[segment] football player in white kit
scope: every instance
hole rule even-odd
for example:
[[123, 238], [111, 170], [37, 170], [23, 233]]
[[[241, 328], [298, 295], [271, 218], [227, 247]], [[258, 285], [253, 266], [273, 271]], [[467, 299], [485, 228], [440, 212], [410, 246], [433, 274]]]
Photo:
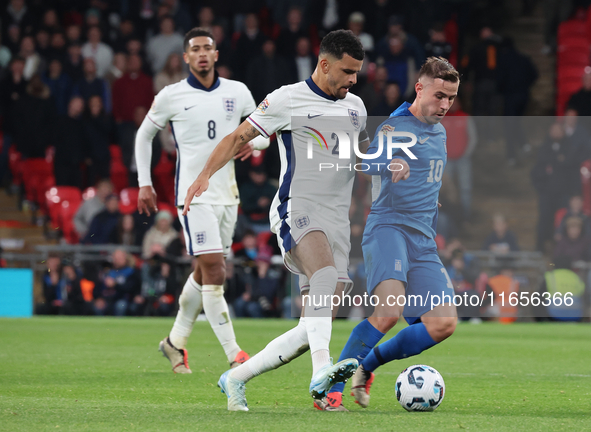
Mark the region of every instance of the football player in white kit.
[[[356, 370], [358, 363], [356, 359], [346, 359], [332, 366], [329, 349], [332, 326], [331, 305], [319, 307], [318, 299], [326, 299], [352, 285], [347, 273], [350, 244], [350, 231], [348, 217], [355, 171], [342, 170], [318, 172], [318, 164], [315, 172], [306, 161], [306, 126], [298, 126], [293, 119], [335, 118], [344, 118], [349, 125], [353, 124], [359, 134], [360, 147], [368, 145], [365, 129], [366, 110], [360, 98], [350, 93], [349, 89], [355, 84], [363, 62], [364, 52], [359, 40], [351, 31], [337, 30], [330, 33], [322, 40], [317, 67], [309, 79], [292, 85], [284, 86], [268, 95], [253, 114], [233, 132], [219, 143], [196, 180], [187, 192], [183, 214], [189, 214], [189, 204], [193, 196], [203, 196], [209, 189], [214, 173], [221, 168], [251, 140], [260, 135], [267, 137], [276, 132], [282, 164], [279, 189], [271, 208], [270, 217], [273, 231], [277, 234], [286, 267], [300, 276], [301, 291], [309, 290], [309, 301], [305, 302], [300, 320], [297, 326], [269, 343], [263, 350], [241, 365], [224, 373], [217, 384], [228, 397], [228, 409], [234, 411], [247, 411], [245, 383], [256, 376], [285, 364], [310, 349], [313, 363], [313, 374], [309, 390], [314, 399], [320, 401], [325, 397], [333, 383], [346, 381]], [[335, 154], [336, 147], [328, 151], [328, 145], [324, 157]], [[320, 156], [322, 149], [313, 151]]]
[[[195, 269], [184, 285], [179, 301], [179, 310], [170, 335], [160, 342], [160, 351], [170, 360], [174, 373], [190, 373], [186, 345], [197, 317], [203, 310], [232, 367], [245, 362], [249, 357], [237, 344], [226, 301], [223, 296], [223, 286], [225, 279], [225, 256], [229, 252], [236, 223], [239, 198], [232, 159], [211, 178], [211, 186], [207, 192], [190, 200], [193, 211], [188, 215], [181, 215], [181, 207], [185, 201], [185, 193], [191, 182], [203, 168], [208, 157], [221, 138], [232, 132], [256, 107], [253, 97], [247, 87], [240, 82], [220, 78], [214, 68], [218, 53], [211, 32], [195, 27], [187, 33], [184, 40], [184, 59], [190, 69], [189, 77], [160, 91], [137, 133], [135, 147], [140, 190], [138, 201], [139, 213], [157, 211], [156, 194], [152, 186], [150, 168], [153, 136], [170, 122], [177, 149], [175, 199], [189, 254], [197, 257]], [[251, 155], [254, 148], [263, 149], [269, 145], [269, 140], [261, 137], [243, 148], [235, 157], [244, 159]]]

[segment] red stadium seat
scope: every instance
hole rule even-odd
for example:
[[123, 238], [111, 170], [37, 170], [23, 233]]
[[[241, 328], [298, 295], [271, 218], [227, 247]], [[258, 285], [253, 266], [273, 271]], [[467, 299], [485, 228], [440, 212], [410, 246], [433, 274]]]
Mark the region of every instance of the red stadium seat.
[[71, 203], [79, 203], [83, 200], [79, 188], [68, 186], [53, 186], [45, 194], [47, 208], [49, 216], [54, 227], [60, 227], [60, 222], [59, 218], [61, 205], [62, 201], [67, 201]]
[[130, 214], [134, 213], [137, 209], [137, 205], [139, 192], [139, 188], [124, 188], [120, 193], [120, 198], [119, 209], [122, 214]]
[[75, 200], [69, 201], [65, 200], [61, 202], [59, 212], [59, 225], [62, 231], [63, 236], [66, 241], [71, 244], [75, 244], [79, 242], [79, 239], [76, 231], [74, 227], [73, 219], [77, 211], [81, 204], [81, 199], [77, 201]]
[[582, 78], [588, 66], [573, 65], [575, 66], [567, 65], [561, 66], [559, 65], [557, 72], [557, 82], [559, 83], [565, 79], [572, 79], [572, 78], [580, 80], [582, 83]]
[[589, 49], [587, 48], [575, 46], [569, 47], [562, 47], [562, 49], [558, 51], [557, 58], [557, 64], [561, 66], [572, 65], [587, 66], [589, 65], [590, 55]]
[[578, 19], [573, 19], [566, 21], [562, 22], [559, 26], [557, 35], [559, 40], [562, 38], [570, 36], [582, 36], [587, 37], [589, 33], [586, 21]]
[[45, 192], [56, 183], [53, 175], [53, 164], [48, 162], [45, 158], [32, 158], [22, 161], [23, 179], [27, 200], [34, 202], [44, 207], [45, 201]]
[[557, 44], [557, 53], [563, 52], [567, 50], [581, 50], [579, 51], [589, 50], [589, 43], [588, 39], [586, 35], [581, 36], [579, 35], [569, 35], [558, 39]]
[[175, 163], [171, 155], [163, 151], [160, 159], [153, 171], [154, 188], [157, 194], [159, 200], [173, 205], [175, 204], [174, 199], [175, 198], [174, 189]]
[[562, 221], [562, 220], [568, 211], [568, 209], [566, 208], [559, 208], [561, 209], [557, 210], [554, 216], [554, 227], [555, 229], [559, 227]]

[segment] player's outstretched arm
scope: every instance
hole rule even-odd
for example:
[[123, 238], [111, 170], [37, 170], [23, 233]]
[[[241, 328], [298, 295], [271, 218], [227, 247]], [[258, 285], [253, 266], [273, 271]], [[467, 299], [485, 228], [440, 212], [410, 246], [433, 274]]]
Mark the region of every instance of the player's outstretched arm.
[[209, 179], [216, 172], [228, 163], [242, 148], [242, 147], [261, 133], [247, 121], [244, 121], [236, 130], [222, 139], [211, 154], [206, 163], [202, 171], [197, 178], [189, 188], [184, 201], [183, 215], [187, 214], [193, 197], [198, 197], [208, 189]]
[[410, 169], [408, 163], [403, 159], [395, 158], [390, 162], [390, 166], [392, 171], [392, 183], [396, 183], [401, 180], [405, 180], [409, 178], [410, 174]]

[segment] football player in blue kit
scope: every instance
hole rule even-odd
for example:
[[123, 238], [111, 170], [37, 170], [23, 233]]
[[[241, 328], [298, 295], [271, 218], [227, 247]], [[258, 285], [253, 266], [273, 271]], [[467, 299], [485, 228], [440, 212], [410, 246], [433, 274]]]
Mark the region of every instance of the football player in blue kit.
[[[375, 369], [388, 362], [416, 355], [451, 336], [456, 328], [457, 314], [453, 301], [453, 285], [438, 255], [435, 240], [438, 209], [438, 196], [447, 156], [445, 129], [440, 123], [457, 96], [460, 81], [458, 73], [448, 61], [442, 58], [430, 57], [422, 67], [415, 85], [416, 98], [412, 104], [405, 102], [380, 126], [370, 146], [363, 162], [369, 165], [373, 183], [373, 203], [365, 228], [362, 244], [367, 277], [367, 291], [378, 298], [374, 313], [355, 327], [341, 354], [341, 358], [357, 358], [361, 364], [352, 379], [352, 394], [362, 407], [368, 407]], [[379, 138], [384, 139], [389, 131], [410, 133], [416, 135], [416, 144], [407, 148], [396, 148], [389, 159], [386, 144], [379, 145]], [[343, 412], [342, 397], [344, 383], [334, 385], [320, 409]], [[381, 345], [375, 346], [388, 331], [396, 325], [402, 314], [409, 325]], [[394, 163], [401, 164], [407, 174], [401, 178], [399, 166]], [[409, 139], [393, 138], [405, 143]]]

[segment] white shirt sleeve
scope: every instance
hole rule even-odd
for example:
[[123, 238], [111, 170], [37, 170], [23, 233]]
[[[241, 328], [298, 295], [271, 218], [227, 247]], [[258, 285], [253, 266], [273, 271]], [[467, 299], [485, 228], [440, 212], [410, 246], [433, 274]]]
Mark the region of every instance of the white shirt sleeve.
[[281, 87], [268, 95], [259, 105], [256, 109], [247, 119], [261, 134], [263, 137], [268, 138], [274, 133], [278, 131], [287, 129], [291, 123], [291, 96], [287, 87]]
[[157, 132], [161, 131], [172, 116], [168, 100], [167, 93], [165, 88], [156, 96], [151, 108], [137, 132], [135, 140], [135, 154], [138, 176], [138, 181], [139, 187], [148, 186], [152, 186], [151, 175], [152, 141]]
[[242, 118], [248, 117], [256, 108], [256, 104], [252, 95], [249, 89], [245, 86], [244, 85], [243, 102], [243, 109], [240, 116]]

